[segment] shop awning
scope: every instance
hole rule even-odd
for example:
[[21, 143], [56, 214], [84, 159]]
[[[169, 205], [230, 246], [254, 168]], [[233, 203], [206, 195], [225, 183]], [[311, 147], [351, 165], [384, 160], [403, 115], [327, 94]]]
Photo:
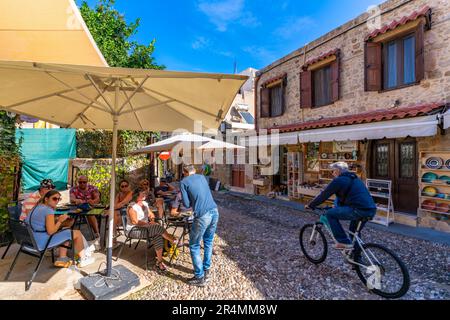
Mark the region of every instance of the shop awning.
[[443, 128], [446, 129], [450, 128], [450, 108], [445, 114], [444, 112], [443, 119]]
[[438, 122], [436, 114], [430, 116], [426, 116], [411, 118], [377, 122], [364, 124], [350, 125], [344, 126], [302, 131], [298, 133], [300, 143], [327, 141], [333, 141], [362, 140], [366, 139], [370, 140], [388, 138], [400, 138], [409, 136], [414, 137], [423, 137], [436, 135]]
[[259, 136], [253, 136], [249, 137], [249, 146], [257, 146], [278, 145], [294, 145], [298, 144], [298, 132], [294, 132], [282, 133], [279, 134], [277, 138], [273, 131], [272, 133], [265, 136], [264, 135], [257, 137]]

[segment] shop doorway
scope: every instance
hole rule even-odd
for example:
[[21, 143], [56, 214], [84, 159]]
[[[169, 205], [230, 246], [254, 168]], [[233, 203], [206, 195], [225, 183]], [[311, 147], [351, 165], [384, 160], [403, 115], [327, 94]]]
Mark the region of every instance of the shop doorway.
[[417, 165], [418, 161], [417, 148], [417, 144], [415, 139], [376, 140], [372, 144], [371, 178], [375, 179], [390, 180], [392, 181], [393, 202], [395, 211], [413, 214], [417, 214], [418, 202], [418, 188]]
[[240, 153], [235, 148], [234, 153], [234, 163], [232, 166], [232, 186], [234, 187], [241, 188], [245, 188], [245, 164], [238, 164], [240, 163], [244, 163], [246, 162], [239, 161], [239, 156], [243, 156], [238, 154]]

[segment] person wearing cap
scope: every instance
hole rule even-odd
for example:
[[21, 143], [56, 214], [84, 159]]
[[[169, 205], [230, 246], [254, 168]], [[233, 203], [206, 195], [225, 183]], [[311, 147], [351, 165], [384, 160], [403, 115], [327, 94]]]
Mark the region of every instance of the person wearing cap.
[[159, 186], [155, 188], [155, 192], [154, 192], [156, 197], [162, 197], [164, 198], [172, 195], [173, 191], [175, 191], [175, 188], [171, 185], [169, 184], [165, 178], [162, 178], [161, 177]]
[[42, 197], [50, 191], [55, 189], [55, 185], [54, 185], [52, 180], [50, 179], [45, 179], [41, 181], [41, 182], [38, 190], [31, 194], [23, 201], [22, 206], [22, 210], [20, 218], [21, 221], [25, 221], [25, 220], [29, 214], [38, 203]]
[[347, 163], [343, 162], [338, 162], [330, 165], [334, 178], [324, 191], [315, 198], [306, 208], [314, 209], [332, 196], [336, 194], [335, 206], [320, 218], [322, 222], [329, 226], [337, 242], [335, 249], [350, 249], [353, 247], [351, 238], [349, 238], [338, 220], [348, 220], [352, 221], [350, 225], [350, 231], [353, 232], [357, 229], [356, 221], [361, 218], [373, 218], [376, 213], [376, 205], [373, 199], [363, 181], [354, 173], [349, 171]]

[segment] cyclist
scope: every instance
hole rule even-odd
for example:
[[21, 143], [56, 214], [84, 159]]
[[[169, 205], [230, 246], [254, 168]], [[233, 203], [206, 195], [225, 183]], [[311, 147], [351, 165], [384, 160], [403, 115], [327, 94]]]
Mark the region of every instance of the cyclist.
[[362, 180], [357, 177], [355, 173], [349, 172], [348, 165], [344, 162], [338, 162], [330, 165], [334, 179], [321, 194], [317, 197], [305, 207], [314, 209], [332, 196], [336, 194], [335, 207], [327, 211], [326, 215], [320, 220], [329, 226], [337, 242], [335, 249], [350, 249], [353, 247], [352, 242], [340, 224], [339, 220], [351, 220], [350, 231], [355, 232], [357, 225], [356, 221], [361, 218], [373, 218], [376, 213], [376, 204]]

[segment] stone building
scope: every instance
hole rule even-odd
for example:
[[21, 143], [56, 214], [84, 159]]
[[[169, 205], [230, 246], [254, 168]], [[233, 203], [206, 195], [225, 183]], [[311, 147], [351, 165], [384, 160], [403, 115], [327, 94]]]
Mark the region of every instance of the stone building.
[[279, 149], [281, 162], [279, 174], [267, 178], [269, 186], [259, 192], [265, 193], [283, 186], [292, 200], [308, 201], [330, 182], [331, 176], [327, 165], [338, 160], [347, 161], [351, 170], [376, 187], [371, 190], [380, 209], [376, 219], [385, 225], [393, 221], [416, 226], [423, 226], [449, 231], [450, 196], [450, 140], [448, 115], [450, 91], [450, 2], [439, 0], [390, 0], [348, 22], [260, 70], [255, 81], [256, 130], [279, 131], [281, 144]]

